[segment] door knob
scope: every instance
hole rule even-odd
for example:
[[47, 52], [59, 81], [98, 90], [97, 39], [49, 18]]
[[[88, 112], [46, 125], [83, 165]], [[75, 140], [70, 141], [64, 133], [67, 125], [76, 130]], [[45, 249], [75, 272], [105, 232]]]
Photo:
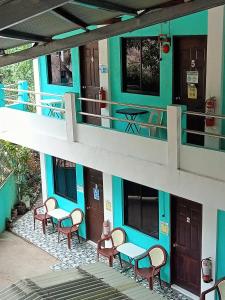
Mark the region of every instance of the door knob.
[[86, 210], [90, 210], [91, 208], [92, 207], [88, 206], [87, 205]]
[[173, 243], [173, 248], [176, 248], [178, 246], [177, 243]]
[[86, 86], [82, 86], [82, 89], [86, 89]]
[[175, 97], [175, 100], [181, 100], [181, 98], [182, 97], [179, 96]]

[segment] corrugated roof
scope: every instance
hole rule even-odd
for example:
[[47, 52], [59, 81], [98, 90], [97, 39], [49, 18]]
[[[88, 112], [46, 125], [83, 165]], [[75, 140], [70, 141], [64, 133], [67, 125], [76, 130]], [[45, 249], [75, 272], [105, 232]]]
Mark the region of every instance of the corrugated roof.
[[[68, 0], [0, 0], [0, 53], [10, 48], [33, 42], [35, 43], [35, 49], [24, 50], [24, 52], [19, 54], [7, 55], [0, 57], [0, 67], [9, 64], [61, 50], [79, 46], [92, 41], [106, 38], [162, 22], [185, 15], [209, 8], [225, 4], [225, 0], [103, 0], [80, 0], [76, 1]], [[80, 33], [72, 40], [68, 38], [60, 41], [55, 41], [55, 37], [60, 34], [76, 30], [82, 28], [84, 33]], [[98, 28], [90, 32], [90, 25], [108, 25], [103, 28]], [[128, 15], [132, 16], [130, 20], [124, 22], [122, 17]]]

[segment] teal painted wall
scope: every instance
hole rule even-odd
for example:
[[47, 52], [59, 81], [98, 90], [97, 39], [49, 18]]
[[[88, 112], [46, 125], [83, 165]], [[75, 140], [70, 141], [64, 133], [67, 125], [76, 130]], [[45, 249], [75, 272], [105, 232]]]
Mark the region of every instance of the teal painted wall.
[[216, 269], [216, 279], [220, 279], [220, 278], [225, 276], [225, 230], [224, 232], [225, 224], [225, 211], [219, 210], [218, 209], [217, 220], [217, 250]]
[[[77, 164], [76, 167], [76, 185], [80, 187], [79, 188], [77, 192], [77, 203], [71, 201], [54, 193], [54, 185], [53, 172], [53, 168], [52, 157], [48, 155], [45, 155], [46, 172], [47, 176], [47, 191], [48, 197], [52, 196], [56, 198], [58, 202], [59, 207], [69, 212], [76, 208], [80, 208], [84, 213], [85, 211], [85, 205], [84, 194], [82, 190], [84, 190], [83, 171], [83, 166]], [[80, 227], [80, 235], [84, 238], [86, 238], [86, 228], [85, 221], [83, 221]]]
[[[203, 11], [203, 12], [177, 19], [172, 21], [142, 29], [109, 39], [110, 67], [110, 73], [112, 100], [127, 103], [146, 105], [150, 105], [158, 107], [165, 107], [172, 103], [172, 94], [173, 88], [172, 84], [173, 80], [173, 42], [171, 46], [171, 51], [167, 54], [162, 54], [162, 60], [160, 64], [160, 96], [142, 95], [122, 92], [122, 74], [121, 67], [122, 63], [121, 58], [121, 37], [130, 37], [135, 36], [139, 37], [150, 36], [157, 36], [161, 33], [170, 35], [173, 41], [173, 36], [196, 35], [207, 35], [208, 21], [208, 15], [207, 11]], [[113, 122], [113, 128], [120, 130], [124, 130], [126, 123], [122, 123], [117, 121]], [[147, 121], [148, 115], [141, 116], [135, 120], [144, 122]], [[113, 105], [112, 110], [113, 115], [121, 118], [122, 116], [115, 113], [115, 110], [120, 107]], [[147, 135], [147, 130], [142, 134]], [[166, 119], [165, 117], [164, 123], [166, 123]]]
[[[147, 249], [154, 245], [161, 244], [166, 250], [168, 255], [167, 260], [167, 264], [163, 269], [161, 275], [163, 280], [169, 283], [170, 281], [170, 232], [167, 236], [160, 231], [159, 235], [159, 239], [154, 238], [128, 226], [124, 225], [123, 218], [123, 181], [121, 178], [113, 176], [113, 210], [114, 214], [113, 215], [114, 227], [118, 226], [124, 228], [127, 234], [128, 241], [132, 242], [141, 247]], [[169, 227], [169, 233], [170, 231], [170, 194], [160, 191], [159, 192], [159, 221], [168, 223]]]
[[0, 233], [4, 231], [5, 229], [6, 218], [11, 218], [11, 210], [17, 200], [17, 192], [15, 178], [13, 174], [12, 173], [0, 187]]

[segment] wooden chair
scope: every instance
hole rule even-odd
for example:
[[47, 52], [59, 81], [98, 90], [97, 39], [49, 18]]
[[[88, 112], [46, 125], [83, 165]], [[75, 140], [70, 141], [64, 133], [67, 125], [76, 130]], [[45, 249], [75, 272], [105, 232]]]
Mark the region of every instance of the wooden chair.
[[216, 291], [217, 291], [219, 299], [220, 300], [225, 300], [225, 277], [222, 278], [218, 281], [217, 281], [213, 287], [203, 292], [202, 293], [200, 299], [200, 300], [204, 300], [206, 299], [206, 295], [211, 292]]
[[[106, 237], [101, 239], [97, 242], [97, 260], [99, 260], [99, 256], [100, 254], [103, 256], [108, 258], [109, 260], [109, 265], [111, 268], [113, 264], [113, 260], [116, 255], [118, 255], [120, 261], [121, 267], [122, 269], [122, 262], [120, 254], [120, 252], [118, 252], [116, 248], [125, 242], [126, 238], [126, 234], [124, 230], [123, 229], [118, 227], [118, 228], [113, 229], [110, 234]], [[111, 248], [106, 248], [102, 247], [102, 243], [106, 241], [107, 240], [111, 240], [112, 246]]]
[[[161, 287], [161, 282], [160, 271], [162, 267], [166, 264], [166, 252], [164, 248], [159, 245], [157, 245], [152, 247], [148, 250], [142, 255], [135, 259], [135, 279], [138, 275], [141, 277], [148, 280], [149, 284], [149, 287], [152, 291], [153, 287], [153, 281], [154, 277], [158, 275], [160, 284]], [[139, 268], [138, 264], [140, 260], [144, 259], [142, 258], [149, 258], [150, 263], [150, 267], [143, 268]]]
[[[54, 225], [52, 217], [48, 215], [48, 212], [52, 210], [56, 209], [57, 205], [57, 201], [55, 198], [51, 197], [49, 197], [44, 203], [44, 204], [38, 207], [34, 208], [34, 219], [33, 217], [34, 223], [34, 231], [35, 229], [35, 221], [37, 220], [42, 222], [43, 233], [45, 234], [46, 232], [45, 228], [47, 225], [48, 218], [49, 219], [50, 219], [52, 223], [52, 224], [54, 228]], [[41, 208], [42, 208], [45, 210], [41, 213], [40, 213], [37, 211]]]
[[[60, 242], [60, 233], [65, 234], [67, 237], [68, 244], [68, 248], [71, 249], [71, 244], [72, 234], [75, 233], [76, 233], [80, 244], [80, 239], [78, 231], [79, 229], [79, 225], [82, 223], [84, 215], [81, 209], [80, 209], [77, 208], [73, 210], [68, 217], [62, 218], [64, 219], [59, 220], [58, 227], [58, 242]], [[71, 226], [63, 226], [63, 221], [65, 221], [66, 220], [70, 220], [71, 222]]]

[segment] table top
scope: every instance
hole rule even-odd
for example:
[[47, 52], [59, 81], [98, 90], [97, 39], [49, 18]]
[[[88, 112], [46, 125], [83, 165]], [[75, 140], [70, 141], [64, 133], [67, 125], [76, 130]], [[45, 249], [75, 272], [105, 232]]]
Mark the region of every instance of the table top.
[[49, 215], [54, 218], [58, 220], [62, 219], [63, 218], [67, 217], [71, 214], [69, 212], [59, 208], [55, 209], [51, 211], [48, 212], [48, 216]]
[[44, 99], [40, 100], [41, 103], [46, 104], [54, 104], [61, 103], [64, 101], [57, 99]]
[[132, 243], [128, 242], [129, 243], [125, 243], [117, 247], [117, 249], [120, 253], [124, 254], [129, 257], [133, 259], [138, 256], [146, 252], [146, 250], [145, 249], [138, 246]]
[[127, 115], [137, 115], [146, 114], [150, 112], [146, 110], [142, 110], [134, 108], [121, 108], [123, 109], [118, 109], [117, 108], [116, 113]]

